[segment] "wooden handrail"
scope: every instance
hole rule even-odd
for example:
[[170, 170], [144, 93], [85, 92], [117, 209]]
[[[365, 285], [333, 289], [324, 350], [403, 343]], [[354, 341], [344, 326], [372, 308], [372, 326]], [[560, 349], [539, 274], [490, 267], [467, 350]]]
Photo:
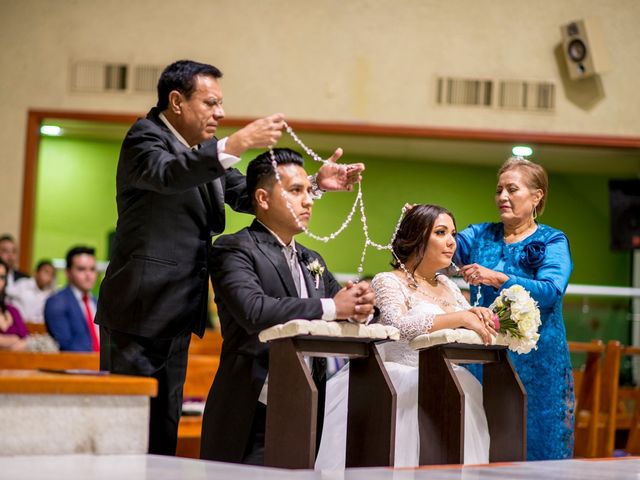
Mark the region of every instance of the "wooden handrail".
[[88, 375], [44, 372], [35, 370], [27, 370], [12, 369], [8, 370], [0, 370], [0, 393], [25, 394], [65, 394], [76, 395], [80, 394], [97, 395], [141, 395], [155, 397], [157, 393], [157, 380], [150, 378], [119, 375]]
[[568, 343], [570, 353], [602, 353], [605, 351], [605, 347], [601, 340], [594, 340], [590, 343], [585, 342], [569, 341]]
[[16, 352], [0, 351], [0, 369], [76, 369], [99, 370], [99, 354], [86, 352], [54, 352], [50, 353], [30, 352]]

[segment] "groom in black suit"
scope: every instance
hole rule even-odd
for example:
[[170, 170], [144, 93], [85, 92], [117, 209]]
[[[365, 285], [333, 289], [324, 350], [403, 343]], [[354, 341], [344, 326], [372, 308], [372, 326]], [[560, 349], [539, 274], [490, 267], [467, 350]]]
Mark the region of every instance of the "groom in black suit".
[[[248, 213], [253, 209], [246, 188], [245, 177], [233, 166], [247, 149], [265, 147], [278, 141], [284, 124], [283, 115], [276, 114], [255, 121], [231, 135], [218, 141], [215, 135], [219, 123], [225, 116], [221, 89], [217, 80], [223, 75], [215, 66], [183, 59], [168, 66], [159, 78], [157, 106], [132, 126], [123, 142], [117, 167], [116, 192], [118, 218], [111, 260], [101, 287], [96, 321], [100, 326], [100, 368], [116, 373], [154, 377], [158, 382], [158, 395], [150, 401], [149, 453], [175, 455], [189, 345], [192, 332], [202, 336], [207, 318], [208, 294], [208, 260], [212, 235], [223, 232], [225, 224], [225, 203], [235, 210]], [[334, 162], [318, 172], [317, 183], [320, 188], [339, 191], [358, 179], [362, 164], [341, 170]], [[342, 152], [336, 151], [331, 160], [338, 159]]]
[[[294, 238], [309, 222], [313, 202], [311, 186], [300, 155], [288, 149], [273, 149], [281, 182], [277, 182], [269, 153], [264, 153], [250, 163], [247, 172], [247, 190], [253, 201], [256, 217], [252, 225], [234, 234], [219, 237], [214, 244], [211, 256], [211, 270], [223, 337], [220, 364], [205, 407], [202, 432], [201, 459], [263, 465], [263, 458], [269, 347], [257, 338], [263, 329], [295, 319], [348, 319], [360, 322], [368, 321], [374, 310], [374, 295], [368, 283], [350, 284], [341, 289], [319, 254], [297, 243]], [[323, 359], [314, 359], [312, 369], [320, 393], [318, 430], [320, 434], [324, 409], [323, 395], [326, 363]]]

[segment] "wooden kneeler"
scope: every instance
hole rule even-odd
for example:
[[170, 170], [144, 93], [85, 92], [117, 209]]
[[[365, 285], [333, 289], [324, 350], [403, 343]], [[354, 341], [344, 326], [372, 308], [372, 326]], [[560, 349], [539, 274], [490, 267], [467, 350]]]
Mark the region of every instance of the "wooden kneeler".
[[270, 345], [265, 452], [265, 466], [296, 469], [313, 469], [318, 445], [316, 440], [318, 403], [318, 392], [303, 356], [344, 357], [350, 358], [346, 458], [346, 467], [394, 466], [396, 394], [375, 345], [379, 338], [353, 338], [304, 335], [269, 340]]
[[526, 438], [527, 394], [508, 356], [506, 346], [488, 346], [471, 344], [449, 343], [419, 349], [419, 393], [418, 403], [420, 439], [420, 465], [451, 464], [462, 464], [464, 457], [464, 394], [452, 367], [452, 363], [483, 363], [483, 400], [486, 413], [490, 437], [489, 461], [493, 462], [526, 460]]

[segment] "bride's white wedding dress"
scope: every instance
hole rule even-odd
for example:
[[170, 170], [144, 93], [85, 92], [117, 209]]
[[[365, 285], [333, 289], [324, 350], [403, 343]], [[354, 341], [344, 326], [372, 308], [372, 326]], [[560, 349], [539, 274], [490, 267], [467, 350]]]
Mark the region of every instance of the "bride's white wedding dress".
[[[400, 340], [396, 342], [387, 342], [378, 347], [389, 375], [397, 394], [395, 467], [410, 467], [419, 465], [419, 437], [417, 408], [418, 394], [418, 352], [410, 349], [408, 344], [411, 339], [430, 330], [435, 316], [446, 312], [438, 303], [444, 303], [449, 311], [467, 310], [470, 306], [455, 283], [445, 276], [437, 277], [447, 286], [456, 302], [452, 304], [431, 298], [419, 291], [409, 288], [404, 281], [390, 271], [375, 276], [372, 285], [376, 293], [376, 301], [381, 313], [381, 323], [397, 327], [400, 331]], [[328, 381], [324, 423], [321, 444], [315, 466], [316, 470], [333, 469], [343, 469], [345, 464], [348, 378], [348, 364]], [[482, 401], [482, 386], [464, 367], [454, 366], [454, 370], [465, 394], [465, 419], [464, 464], [483, 464], [489, 461], [489, 437], [487, 423]]]

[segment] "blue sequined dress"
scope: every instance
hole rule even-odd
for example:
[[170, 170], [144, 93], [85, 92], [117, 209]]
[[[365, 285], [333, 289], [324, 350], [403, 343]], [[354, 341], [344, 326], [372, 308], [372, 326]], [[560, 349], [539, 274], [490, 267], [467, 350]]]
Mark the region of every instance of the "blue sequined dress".
[[[562, 302], [572, 269], [572, 263], [568, 241], [563, 232], [540, 223], [534, 233], [519, 242], [508, 244], [503, 241], [503, 223], [485, 223], [472, 225], [458, 234], [458, 255], [461, 264], [476, 263], [487, 268], [505, 273], [510, 279], [499, 289], [484, 285], [480, 289], [482, 306], [489, 306], [501, 290], [516, 284], [523, 286], [538, 303], [541, 315], [540, 337], [536, 349], [527, 354], [508, 353], [527, 391], [528, 397], [527, 442], [527, 460], [559, 459], [571, 457], [573, 448], [574, 402], [573, 381], [565, 329], [562, 314]], [[471, 286], [471, 300], [477, 299], [479, 288]], [[471, 368], [476, 374], [480, 370]]]

